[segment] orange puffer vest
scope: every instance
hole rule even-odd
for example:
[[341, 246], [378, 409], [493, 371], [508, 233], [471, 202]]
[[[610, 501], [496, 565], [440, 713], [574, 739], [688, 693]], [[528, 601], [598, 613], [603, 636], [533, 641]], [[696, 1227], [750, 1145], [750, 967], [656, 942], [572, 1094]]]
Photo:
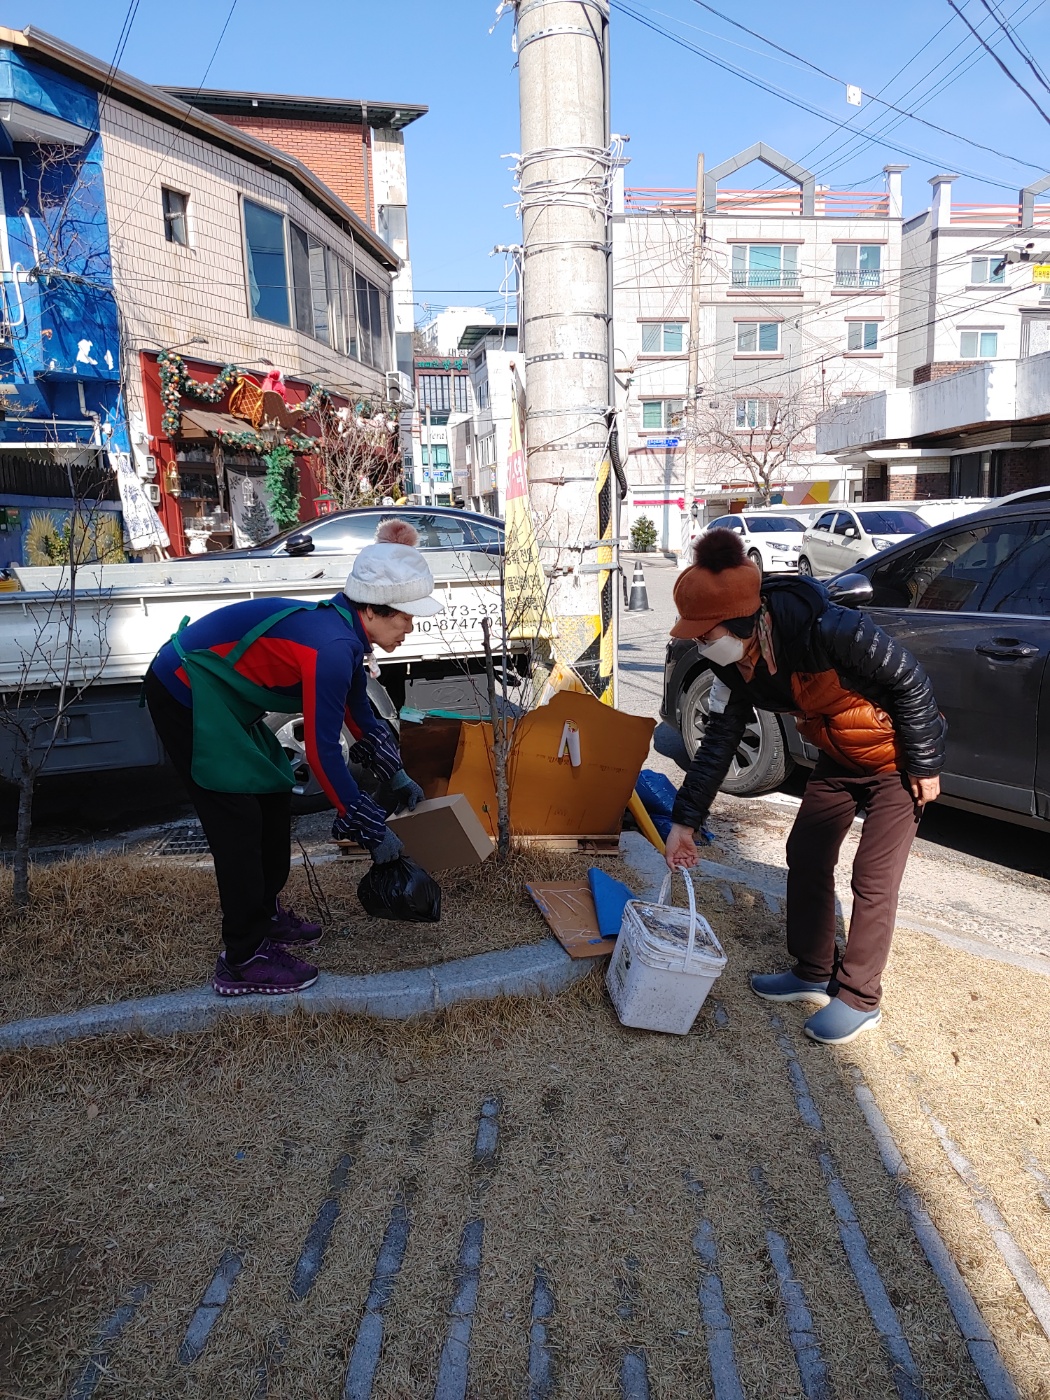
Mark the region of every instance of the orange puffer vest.
[[905, 756], [892, 719], [887, 712], [856, 692], [845, 688], [834, 669], [818, 673], [795, 672], [791, 677], [791, 688], [798, 708], [797, 727], [802, 737], [840, 764], [863, 773], [879, 773], [905, 769]]

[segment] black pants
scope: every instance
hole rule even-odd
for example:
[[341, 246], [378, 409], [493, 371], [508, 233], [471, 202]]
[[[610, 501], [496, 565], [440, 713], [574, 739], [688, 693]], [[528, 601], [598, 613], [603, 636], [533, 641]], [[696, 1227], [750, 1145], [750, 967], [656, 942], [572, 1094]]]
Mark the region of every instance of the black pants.
[[[880, 1005], [881, 977], [889, 955], [901, 881], [920, 815], [905, 778], [896, 772], [854, 777], [822, 759], [807, 783], [803, 799], [787, 843], [787, 939], [789, 951], [796, 960], [796, 974], [810, 981], [824, 981], [834, 974], [840, 999], [857, 1010], [870, 1011]], [[852, 869], [853, 906], [845, 952], [835, 968], [835, 869], [842, 843], [860, 809], [866, 814]]]
[[146, 702], [157, 733], [196, 810], [212, 854], [222, 910], [222, 935], [228, 961], [239, 964], [251, 956], [269, 933], [278, 895], [287, 881], [290, 868], [291, 793], [245, 794], [210, 791], [199, 786], [192, 778], [192, 711], [177, 701], [151, 670], [147, 674], [144, 687]]

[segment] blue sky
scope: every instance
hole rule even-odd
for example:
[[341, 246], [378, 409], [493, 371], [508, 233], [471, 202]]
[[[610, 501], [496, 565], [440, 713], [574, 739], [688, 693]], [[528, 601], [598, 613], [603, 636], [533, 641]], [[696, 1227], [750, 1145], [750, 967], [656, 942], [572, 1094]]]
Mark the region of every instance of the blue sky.
[[[917, 212], [928, 204], [928, 177], [941, 169], [961, 172], [953, 194], [961, 201], [1011, 202], [1019, 188], [1050, 167], [1049, 125], [978, 44], [945, 0], [888, 0], [856, 10], [832, 0], [712, 0], [716, 7], [797, 56], [781, 55], [689, 0], [621, 0], [643, 18], [852, 128], [848, 133], [689, 52], [615, 8], [612, 22], [613, 129], [629, 136], [628, 185], [691, 186], [699, 148], [712, 165], [761, 139], [808, 167], [833, 187], [881, 188], [883, 163], [904, 162], [905, 213]], [[518, 149], [517, 85], [509, 15], [493, 30], [496, 0], [396, 0], [370, 5], [349, 0], [305, 0], [295, 7], [266, 0], [236, 0], [226, 34], [204, 77], [231, 0], [140, 0], [120, 65], [146, 81], [425, 103], [430, 114], [408, 129], [410, 226], [419, 320], [443, 304], [489, 304], [497, 311], [504, 259], [488, 256], [493, 245], [517, 241], [508, 153]], [[124, 0], [10, 0], [4, 22], [16, 28], [31, 22], [104, 59], [111, 60], [128, 9]], [[1050, 4], [1045, 0], [993, 0], [1038, 63], [1050, 72]], [[980, 0], [965, 0], [964, 10], [1048, 115], [1050, 92], [1003, 37]], [[895, 116], [867, 98], [860, 110], [845, 103], [845, 81], [922, 116], [958, 138]], [[807, 60], [832, 76], [822, 77], [798, 61]], [[976, 149], [963, 136], [994, 150]]]

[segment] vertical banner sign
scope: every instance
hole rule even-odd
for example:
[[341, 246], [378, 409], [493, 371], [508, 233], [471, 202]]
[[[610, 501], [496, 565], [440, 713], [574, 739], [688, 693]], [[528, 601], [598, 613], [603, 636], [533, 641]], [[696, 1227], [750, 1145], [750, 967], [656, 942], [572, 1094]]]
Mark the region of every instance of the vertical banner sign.
[[529, 640], [549, 635], [549, 628], [545, 626], [546, 589], [531, 510], [521, 424], [520, 399], [517, 392], [513, 394], [505, 500], [505, 552], [504, 557], [505, 633], [507, 640]]

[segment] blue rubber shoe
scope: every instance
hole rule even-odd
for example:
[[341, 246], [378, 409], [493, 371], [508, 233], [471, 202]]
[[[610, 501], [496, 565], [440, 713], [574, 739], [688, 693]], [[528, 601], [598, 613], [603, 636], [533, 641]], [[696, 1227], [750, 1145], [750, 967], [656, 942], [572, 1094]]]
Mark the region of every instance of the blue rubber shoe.
[[883, 1019], [881, 1009], [864, 1012], [856, 1009], [836, 997], [804, 1023], [804, 1031], [807, 1037], [824, 1044], [842, 1045], [850, 1042], [866, 1031], [875, 1029]]
[[751, 989], [760, 997], [768, 1001], [781, 1002], [810, 1002], [822, 1007], [827, 1005], [830, 999], [827, 992], [827, 983], [813, 983], [800, 978], [791, 970], [778, 974], [752, 974], [750, 978]]

